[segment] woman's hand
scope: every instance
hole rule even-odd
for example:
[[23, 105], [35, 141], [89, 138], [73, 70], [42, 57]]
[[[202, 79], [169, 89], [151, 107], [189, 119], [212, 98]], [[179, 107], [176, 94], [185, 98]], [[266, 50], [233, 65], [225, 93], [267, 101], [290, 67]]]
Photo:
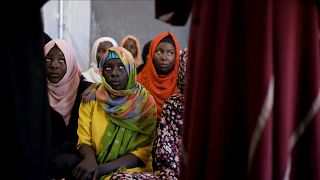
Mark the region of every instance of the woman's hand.
[[73, 171], [72, 173], [75, 178], [78, 179], [82, 179], [87, 180], [85, 179], [90, 179], [92, 178], [92, 174], [96, 174], [95, 172], [97, 171], [98, 167], [98, 165], [95, 159], [91, 158], [84, 158], [76, 167]]
[[94, 175], [96, 170], [99, 167], [96, 160], [95, 153], [92, 147], [88, 145], [84, 144], [82, 144], [79, 149], [79, 153], [84, 157], [83, 159], [76, 167], [72, 172], [72, 175], [77, 179], [81, 179], [85, 180], [94, 178], [93, 177], [93, 173]]
[[99, 179], [101, 175], [101, 173], [100, 166], [98, 166], [92, 173], [92, 179], [95, 180]]

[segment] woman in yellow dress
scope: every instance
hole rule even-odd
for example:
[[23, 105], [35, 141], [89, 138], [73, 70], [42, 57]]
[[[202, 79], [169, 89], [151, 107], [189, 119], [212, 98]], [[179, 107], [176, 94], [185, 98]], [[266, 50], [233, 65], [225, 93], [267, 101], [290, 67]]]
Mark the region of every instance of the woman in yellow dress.
[[79, 179], [85, 179], [108, 178], [114, 172], [139, 172], [148, 171], [152, 172], [152, 158], [151, 153], [156, 123], [156, 104], [151, 94], [141, 85], [136, 80], [136, 71], [134, 63], [134, 59], [129, 51], [121, 47], [111, 47], [108, 51], [102, 58], [99, 66], [99, 70], [102, 79], [102, 83], [97, 83], [90, 89], [80, 105], [78, 127], [78, 148], [79, 152], [84, 158], [73, 171], [73, 176]]

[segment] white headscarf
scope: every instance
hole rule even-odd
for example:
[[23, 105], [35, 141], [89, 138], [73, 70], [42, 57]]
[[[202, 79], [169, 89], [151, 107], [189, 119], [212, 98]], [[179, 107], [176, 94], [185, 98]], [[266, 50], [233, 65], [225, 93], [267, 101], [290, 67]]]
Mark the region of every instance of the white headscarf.
[[80, 81], [80, 69], [77, 63], [76, 57], [74, 52], [70, 45], [64, 40], [60, 39], [50, 40], [45, 46], [44, 49], [45, 56], [55, 45], [63, 52], [65, 58], [67, 69], [65, 74], [59, 82], [55, 84], [47, 80], [48, 93], [50, 106], [56, 111], [63, 116], [66, 125], [68, 125], [70, 118], [72, 109], [75, 101], [79, 83]]
[[97, 82], [101, 82], [101, 78], [98, 71], [97, 62], [96, 56], [98, 47], [101, 42], [110, 42], [113, 46], [114, 47], [118, 47], [118, 45], [116, 41], [113, 38], [109, 37], [100, 37], [102, 38], [98, 38], [93, 44], [91, 51], [90, 62], [90, 66], [88, 70], [82, 74], [88, 81], [96, 83]]

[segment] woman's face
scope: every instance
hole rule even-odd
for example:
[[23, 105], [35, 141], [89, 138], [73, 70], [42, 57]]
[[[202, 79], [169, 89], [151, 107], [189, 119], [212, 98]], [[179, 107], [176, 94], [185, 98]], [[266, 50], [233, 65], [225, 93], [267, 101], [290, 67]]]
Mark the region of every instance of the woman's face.
[[103, 66], [103, 75], [107, 83], [115, 90], [124, 90], [126, 87], [128, 80], [128, 75], [125, 69], [125, 67], [123, 63], [122, 63], [120, 59], [112, 59], [107, 61], [106, 61]]
[[154, 56], [153, 61], [154, 66], [156, 70], [159, 75], [166, 75], [166, 74], [170, 73], [173, 68], [175, 63], [176, 53], [175, 47], [170, 43], [166, 42], [160, 42], [157, 47], [156, 47]]
[[109, 48], [113, 47], [112, 43], [107, 41], [104, 41], [100, 43], [97, 49], [96, 57], [97, 61], [97, 65], [99, 65], [101, 58], [107, 51]]
[[46, 68], [47, 78], [49, 81], [50, 82], [55, 84], [59, 82], [64, 76], [67, 70], [67, 67], [65, 57], [62, 51], [55, 45], [47, 54], [45, 57], [46, 63]]
[[124, 48], [131, 52], [131, 53], [134, 58], [137, 57], [137, 47], [136, 42], [132, 39], [129, 38], [128, 41], [127, 39], [123, 46]]

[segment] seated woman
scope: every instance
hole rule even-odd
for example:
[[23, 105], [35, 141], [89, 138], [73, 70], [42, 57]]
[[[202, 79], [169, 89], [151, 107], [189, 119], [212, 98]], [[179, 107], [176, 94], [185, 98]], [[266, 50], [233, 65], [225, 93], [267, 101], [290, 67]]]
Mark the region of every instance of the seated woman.
[[90, 82], [97, 83], [101, 83], [101, 78], [98, 71], [98, 66], [101, 58], [107, 51], [110, 47], [117, 47], [118, 45], [116, 41], [113, 38], [109, 37], [101, 37], [97, 39], [96, 39], [92, 46], [90, 60], [90, 66], [88, 70], [82, 73], [82, 74], [85, 78], [87, 80]]
[[136, 82], [136, 70], [134, 64], [134, 60], [130, 52], [124, 48], [120, 47], [111, 47], [108, 51], [102, 58], [99, 66], [99, 70], [102, 79], [102, 83], [95, 84], [87, 94], [84, 99], [80, 104], [78, 133], [79, 137], [78, 145], [78, 149], [83, 159], [73, 171], [74, 178], [83, 179], [109, 178], [109, 175], [116, 171], [129, 171], [133, 172], [152, 171], [152, 158], [151, 154], [152, 146], [156, 124], [156, 105], [152, 96], [143, 86]]
[[141, 73], [138, 71], [139, 67], [144, 64], [144, 63], [141, 56], [141, 50], [140, 41], [135, 36], [131, 35], [126, 35], [121, 41], [120, 46], [123, 47], [131, 52], [132, 56], [134, 57], [136, 69], [137, 69], [137, 74]]
[[187, 59], [187, 48], [182, 51], [181, 56], [179, 67], [177, 84], [180, 91], [176, 94], [172, 95], [169, 99], [165, 101], [163, 105], [163, 109], [161, 115], [161, 121], [157, 124], [157, 128], [155, 141], [153, 146], [155, 167], [154, 165], [154, 173], [143, 172], [141, 173], [130, 173], [132, 172], [114, 174], [110, 179], [116, 180], [117, 179], [142, 179], [146, 180], [155, 179], [169, 179], [178, 180], [180, 174], [182, 162], [182, 153], [180, 150], [182, 144], [183, 132], [183, 125], [184, 103], [184, 92], [186, 79]]
[[146, 89], [150, 91], [155, 100], [157, 104], [157, 120], [160, 121], [160, 114], [162, 110], [163, 102], [169, 98], [172, 95], [178, 92], [177, 81], [177, 75], [179, 63], [180, 48], [178, 42], [172, 33], [168, 32], [163, 32], [165, 33], [161, 33], [154, 38], [151, 43], [149, 52], [148, 59], [145, 66], [141, 72], [138, 76], [138, 82], [142, 84]]
[[59, 39], [48, 41], [44, 48], [47, 79], [48, 95], [50, 107], [52, 145], [51, 146], [52, 150], [51, 169], [51, 178], [67, 178], [71, 176], [71, 173], [76, 164], [81, 160], [81, 156], [78, 155], [76, 147], [78, 139], [77, 133], [78, 119], [78, 111], [82, 92], [92, 84], [83, 80], [85, 79], [81, 76], [74, 51], [66, 41]]

